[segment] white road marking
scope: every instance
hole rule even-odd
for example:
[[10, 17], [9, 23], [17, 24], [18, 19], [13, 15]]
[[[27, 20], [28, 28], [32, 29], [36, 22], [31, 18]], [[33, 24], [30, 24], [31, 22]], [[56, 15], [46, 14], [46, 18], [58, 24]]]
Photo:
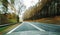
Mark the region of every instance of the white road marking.
[[19, 25], [7, 33], [8, 34], [12, 33], [14, 31], [25, 23], [26, 23], [34, 27], [40, 31], [46, 31], [42, 29], [33, 24], [29, 22], [23, 22], [23, 23]]
[[40, 31], [46, 31], [44, 30], [39, 27], [38, 27], [35, 25], [31, 23], [27, 22], [27, 23], [31, 25]]
[[14, 31], [22, 25], [23, 25], [23, 23], [19, 25], [7, 33], [8, 34], [12, 33]]

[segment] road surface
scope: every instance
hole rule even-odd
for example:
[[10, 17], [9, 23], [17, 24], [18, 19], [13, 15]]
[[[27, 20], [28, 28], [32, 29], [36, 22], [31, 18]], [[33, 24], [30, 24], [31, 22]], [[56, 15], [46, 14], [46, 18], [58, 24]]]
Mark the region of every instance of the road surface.
[[60, 25], [47, 24], [38, 22], [23, 22], [23, 23], [19, 25], [15, 28], [8, 32], [6, 35], [60, 35]]

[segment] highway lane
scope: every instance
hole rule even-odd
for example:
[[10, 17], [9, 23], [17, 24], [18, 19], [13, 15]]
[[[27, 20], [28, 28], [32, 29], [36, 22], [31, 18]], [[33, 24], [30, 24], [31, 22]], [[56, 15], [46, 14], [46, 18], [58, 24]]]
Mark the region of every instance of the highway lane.
[[44, 29], [46, 31], [56, 32], [60, 32], [60, 25], [50, 24], [49, 24], [45, 23], [47, 24], [43, 23], [35, 22], [30, 22], [33, 24], [39, 27], [40, 28]]
[[[60, 25], [48, 24], [37, 22], [24, 22], [19, 26], [17, 27], [19, 28], [14, 28], [16, 29], [11, 32], [12, 33], [7, 32], [10, 33], [5, 35], [10, 35], [17, 34], [15, 35], [19, 34], [17, 35], [21, 34], [19, 35], [23, 34], [22, 35], [26, 34], [26, 35], [30, 34], [33, 35], [38, 35], [36, 34], [41, 35], [60, 35]], [[33, 33], [34, 34], [32, 34], [32, 33]]]
[[46, 31], [56, 32], [60, 32], [60, 25], [48, 24], [36, 22], [24, 22], [22, 26], [21, 26], [17, 29], [14, 31], [21, 31], [32, 30], [38, 30], [36, 28], [29, 24], [30, 23], [37, 26], [38, 27]]

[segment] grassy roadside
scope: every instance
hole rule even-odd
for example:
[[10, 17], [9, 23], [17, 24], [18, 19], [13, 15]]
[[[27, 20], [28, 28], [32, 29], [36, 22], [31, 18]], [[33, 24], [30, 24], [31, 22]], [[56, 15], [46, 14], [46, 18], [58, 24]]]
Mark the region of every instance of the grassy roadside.
[[2, 27], [0, 28], [0, 32], [1, 32], [10, 26], [5, 26], [7, 27]]
[[2, 34], [6, 33], [14, 28], [20, 24], [18, 22], [17, 24], [11, 25], [4, 27], [0, 28], [0, 34]]
[[14, 26], [13, 25], [9, 25], [9, 26], [2, 27], [0, 28], [0, 32], [4, 32], [2, 31], [4, 30], [10, 27], [10, 26]]
[[12, 25], [9, 26], [9, 27], [2, 31], [2, 33], [6, 33], [11, 30], [15, 28], [15, 27], [19, 25], [19, 23], [16, 24]]
[[10, 27], [11, 26], [4, 26], [6, 27], [1, 27], [0, 30], [0, 35], [4, 34], [3, 33], [3, 29], [4, 30]]

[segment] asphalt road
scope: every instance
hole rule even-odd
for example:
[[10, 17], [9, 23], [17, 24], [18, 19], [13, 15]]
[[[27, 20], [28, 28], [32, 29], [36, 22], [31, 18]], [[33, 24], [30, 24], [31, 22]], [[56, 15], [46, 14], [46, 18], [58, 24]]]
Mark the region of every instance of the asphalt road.
[[43, 23], [35, 22], [23, 22], [23, 23], [12, 30], [7, 33], [6, 35], [60, 35], [60, 25], [47, 24]]

